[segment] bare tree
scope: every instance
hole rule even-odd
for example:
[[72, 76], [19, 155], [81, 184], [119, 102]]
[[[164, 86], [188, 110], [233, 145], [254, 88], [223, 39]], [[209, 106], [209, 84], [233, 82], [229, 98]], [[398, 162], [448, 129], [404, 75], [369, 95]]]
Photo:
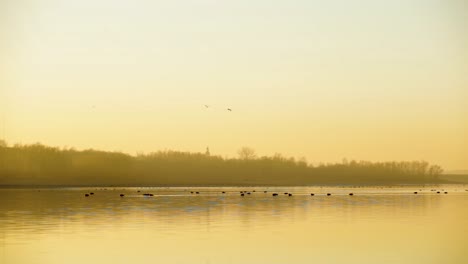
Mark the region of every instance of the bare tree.
[[438, 179], [439, 177], [444, 171], [439, 165], [433, 165], [429, 167], [429, 175], [433, 177], [433, 179]]
[[241, 147], [243, 148], [239, 149], [237, 153], [238, 153], [239, 159], [246, 160], [251, 160], [256, 158], [256, 154], [254, 149], [247, 147]]

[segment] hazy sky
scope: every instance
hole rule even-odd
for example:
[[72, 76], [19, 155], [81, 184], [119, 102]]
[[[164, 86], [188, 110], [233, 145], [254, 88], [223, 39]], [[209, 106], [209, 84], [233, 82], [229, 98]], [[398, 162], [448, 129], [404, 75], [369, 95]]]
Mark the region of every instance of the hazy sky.
[[446, 169], [468, 169], [468, 4], [463, 0], [373, 0], [283, 1], [267, 0], [205, 1], [107, 0], [0, 0], [0, 137], [11, 143], [41, 142], [48, 145], [123, 151], [133, 154], [164, 149], [203, 152], [208, 145], [213, 154], [234, 156], [239, 147], [250, 146], [263, 156], [279, 152], [289, 156], [304, 157], [313, 162], [336, 162], [343, 158], [363, 160], [425, 160], [442, 165]]

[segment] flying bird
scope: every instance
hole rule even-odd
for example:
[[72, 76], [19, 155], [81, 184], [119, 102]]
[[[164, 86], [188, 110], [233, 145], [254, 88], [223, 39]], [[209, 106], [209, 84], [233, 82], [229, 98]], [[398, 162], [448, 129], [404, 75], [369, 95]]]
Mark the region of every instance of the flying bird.
[[227, 108], [228, 111], [232, 111], [232, 109], [231, 108]]
[[203, 105], [206, 107], [204, 108], [209, 108], [211, 106], [207, 105]]

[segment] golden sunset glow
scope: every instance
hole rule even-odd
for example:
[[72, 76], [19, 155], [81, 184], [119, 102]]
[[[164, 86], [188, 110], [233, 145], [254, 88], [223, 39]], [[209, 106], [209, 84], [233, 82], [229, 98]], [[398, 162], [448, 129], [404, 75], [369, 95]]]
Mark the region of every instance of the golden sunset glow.
[[123, 151], [132, 154], [168, 149], [201, 152], [208, 146], [213, 154], [233, 157], [241, 146], [250, 146], [263, 156], [281, 152], [287, 156], [304, 157], [310, 162], [337, 162], [343, 158], [374, 161], [389, 160], [426, 160], [451, 170], [468, 168], [468, 34], [467, 7], [465, 1], [401, 1], [243, 1], [111, 1], [5, 0], [0, 2], [0, 137], [11, 143], [43, 143], [48, 145]]

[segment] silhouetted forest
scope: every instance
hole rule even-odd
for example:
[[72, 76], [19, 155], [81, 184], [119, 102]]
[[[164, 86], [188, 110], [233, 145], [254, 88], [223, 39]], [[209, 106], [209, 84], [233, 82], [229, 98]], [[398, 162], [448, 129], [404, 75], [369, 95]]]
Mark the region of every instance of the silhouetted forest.
[[223, 185], [356, 185], [442, 183], [439, 177], [443, 171], [438, 165], [431, 165], [424, 161], [398, 162], [385, 162], [345, 161], [341, 163], [313, 166], [304, 160], [297, 160], [279, 155], [257, 157], [252, 149], [244, 148], [239, 151], [239, 158], [224, 158], [207, 153], [195, 153], [172, 151], [161, 151], [133, 156], [124, 153], [89, 150], [79, 151], [72, 149], [48, 147], [40, 144], [7, 146], [5, 142], [0, 141], [0, 185], [74, 185], [155, 186], [200, 186]]

